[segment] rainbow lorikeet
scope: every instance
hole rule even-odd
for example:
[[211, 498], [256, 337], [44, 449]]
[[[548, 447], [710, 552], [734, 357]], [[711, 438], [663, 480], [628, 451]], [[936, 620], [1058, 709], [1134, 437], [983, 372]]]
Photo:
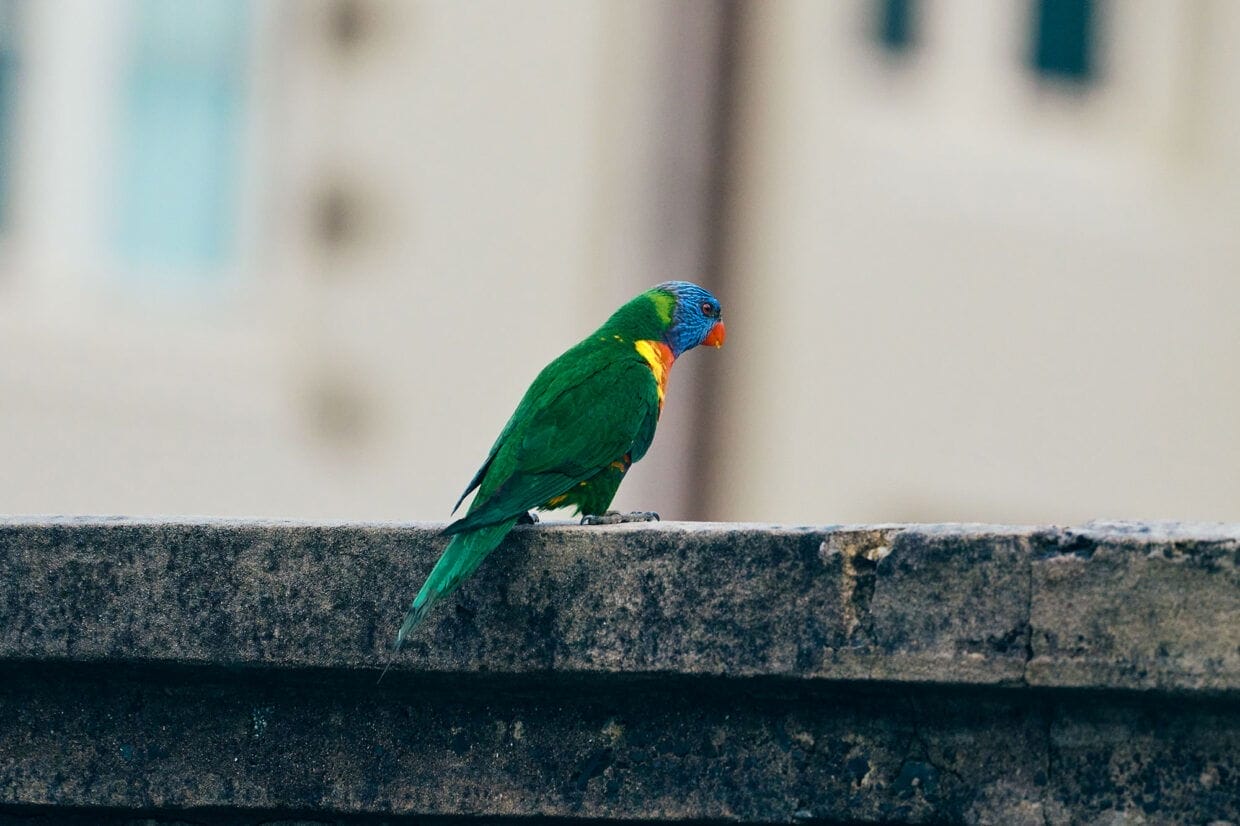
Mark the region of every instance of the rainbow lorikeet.
[[586, 524], [658, 517], [654, 514], [618, 515], [607, 510], [629, 467], [643, 457], [651, 443], [663, 403], [670, 368], [677, 357], [701, 343], [721, 347], [726, 336], [719, 301], [705, 289], [686, 281], [663, 282], [620, 307], [600, 328], [546, 366], [532, 383], [453, 510], [476, 488], [477, 493], [465, 516], [451, 523], [443, 532], [452, 538], [411, 605], [396, 636], [393, 657], [410, 632], [420, 624], [435, 603], [455, 590], [501, 542], [518, 521], [535, 521], [529, 510], [574, 507]]

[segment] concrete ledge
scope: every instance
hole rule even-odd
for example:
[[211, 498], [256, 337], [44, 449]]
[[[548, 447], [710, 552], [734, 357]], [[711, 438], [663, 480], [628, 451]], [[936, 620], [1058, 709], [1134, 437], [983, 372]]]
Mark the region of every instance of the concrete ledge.
[[874, 822], [1240, 822], [1240, 527], [1097, 523], [1072, 529], [964, 525], [803, 528], [733, 525], [520, 528], [412, 642], [381, 688], [373, 682], [403, 608], [442, 547], [437, 526], [59, 519], [0, 519], [0, 823], [59, 816], [126, 822], [144, 817], [265, 821], [391, 817]]
[[[975, 525], [812, 528], [670, 524], [605, 528], [546, 526], [519, 529], [452, 601], [436, 612], [396, 664], [406, 672], [563, 672], [748, 676], [1231, 692], [1240, 690], [1240, 528], [1096, 524], [1077, 529], [1013, 528]], [[0, 520], [0, 661], [147, 662], [239, 666], [356, 669], [379, 666], [401, 613], [443, 547], [438, 525], [323, 525], [210, 521], [174, 523], [86, 519], [31, 521]]]

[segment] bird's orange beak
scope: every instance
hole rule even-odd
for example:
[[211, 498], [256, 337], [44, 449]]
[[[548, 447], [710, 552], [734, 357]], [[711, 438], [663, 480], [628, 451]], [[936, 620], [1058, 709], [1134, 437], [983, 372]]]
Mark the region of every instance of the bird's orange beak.
[[704, 344], [720, 348], [724, 343], [726, 336], [726, 331], [723, 321], [718, 321], [713, 326], [706, 337], [703, 341]]

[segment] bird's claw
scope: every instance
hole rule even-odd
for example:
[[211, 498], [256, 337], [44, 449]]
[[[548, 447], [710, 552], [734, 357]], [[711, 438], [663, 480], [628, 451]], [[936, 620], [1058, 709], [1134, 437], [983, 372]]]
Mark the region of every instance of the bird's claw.
[[582, 517], [580, 525], [608, 525], [637, 522], [646, 522], [659, 521], [660, 517], [658, 513], [650, 511], [637, 511], [625, 513], [614, 511], [609, 511], [600, 515], [587, 515]]
[[533, 511], [528, 511], [517, 517], [517, 521], [516, 524], [521, 525], [534, 525], [539, 523], [539, 518]]

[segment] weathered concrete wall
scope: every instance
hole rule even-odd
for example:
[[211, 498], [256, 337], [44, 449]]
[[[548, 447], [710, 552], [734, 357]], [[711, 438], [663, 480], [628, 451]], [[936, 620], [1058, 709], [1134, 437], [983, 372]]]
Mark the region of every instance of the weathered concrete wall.
[[551, 816], [560, 819], [880, 822], [1079, 823], [1240, 822], [1240, 527], [1096, 524], [1074, 529], [931, 526], [801, 528], [725, 525], [521, 528], [430, 621], [379, 687], [374, 682], [401, 612], [442, 546], [434, 525], [346, 525], [57, 519], [0, 521], [0, 822], [169, 820], [247, 822]]

